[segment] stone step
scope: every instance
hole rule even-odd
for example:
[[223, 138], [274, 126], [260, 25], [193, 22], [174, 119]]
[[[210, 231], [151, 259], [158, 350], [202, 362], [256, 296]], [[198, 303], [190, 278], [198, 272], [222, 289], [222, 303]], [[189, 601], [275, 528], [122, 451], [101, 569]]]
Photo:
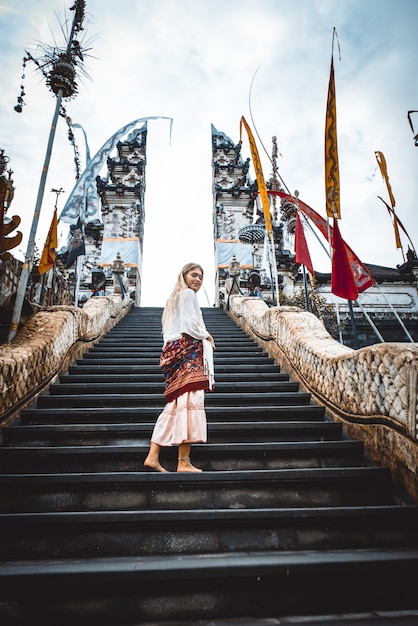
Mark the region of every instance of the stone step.
[[[27, 425], [22, 426], [12, 425], [3, 431], [4, 444], [8, 446], [29, 444], [43, 446], [66, 445], [118, 445], [126, 443], [148, 446], [154, 423], [123, 423], [121, 415], [121, 423], [107, 423]], [[220, 422], [208, 423], [208, 440], [212, 443], [242, 443], [247, 442], [259, 443], [289, 441], [331, 441], [340, 439], [342, 435], [342, 427], [340, 423], [307, 421], [284, 422], [259, 422], [255, 424], [251, 422], [224, 423]]]
[[[63, 384], [53, 384], [49, 389], [49, 396], [64, 395], [99, 395], [103, 397], [107, 397], [114, 394], [120, 395], [141, 394], [159, 394], [160, 400], [164, 390], [164, 385], [163, 380], [155, 382], [151, 381], [137, 382], [128, 382], [123, 380], [116, 382], [110, 379], [105, 384], [101, 382], [96, 383], [91, 381], [77, 382], [68, 381]], [[232, 394], [234, 393], [239, 394], [241, 398], [245, 391], [245, 396], [249, 393], [256, 393], [260, 399], [260, 394], [267, 392], [270, 397], [272, 393], [294, 393], [298, 391], [300, 385], [296, 382], [286, 381], [261, 381], [252, 379], [252, 381], [234, 381], [230, 380], [224, 381], [216, 380], [216, 392], [219, 398], [220, 393]]]
[[387, 549], [318, 550], [257, 552], [196, 555], [176, 555], [170, 556], [51, 560], [44, 562], [19, 561], [4, 564], [0, 571], [0, 620], [8, 625], [11, 613], [15, 624], [75, 625], [118, 624], [170, 623], [172, 619], [182, 623], [216, 617], [266, 617], [279, 615], [322, 614], [326, 606], [328, 613], [365, 611], [365, 607], [379, 607], [379, 611], [417, 610], [418, 596], [415, 591], [418, 568], [418, 549]]
[[[123, 350], [128, 350], [134, 347], [140, 349], [147, 346], [152, 350], [162, 350], [164, 339], [161, 332], [157, 332], [151, 328], [144, 327], [141, 332], [136, 332], [129, 330], [125, 332], [116, 332], [116, 329], [111, 330], [107, 335], [103, 337], [97, 342], [89, 347], [89, 351], [93, 351], [100, 348], [106, 351], [113, 347], [119, 347]], [[249, 351], [260, 351], [264, 353], [263, 347], [252, 339], [241, 330], [235, 331], [231, 328], [222, 333], [213, 333], [217, 350], [222, 348], [226, 349], [234, 347], [238, 349], [244, 349], [248, 348]]]
[[[139, 354], [135, 352], [131, 353], [119, 353], [119, 356], [115, 353], [106, 356], [100, 353], [87, 352], [77, 363], [85, 365], [99, 363], [116, 366], [120, 364], [142, 364], [159, 365], [159, 353], [153, 352]], [[240, 356], [239, 363], [241, 363], [253, 366], [254, 373], [258, 365], [270, 364], [274, 365], [274, 360], [263, 353], [259, 353], [251, 355], [251, 353], [243, 352]], [[237, 360], [233, 353], [226, 353], [214, 356], [215, 372], [218, 364], [222, 365], [227, 364], [237, 365]]]
[[[102, 387], [102, 393], [68, 394], [70, 393], [56, 394], [46, 393], [38, 398], [37, 405], [41, 408], [70, 406], [75, 407], [90, 407], [102, 406], [122, 408], [128, 406], [155, 406], [160, 407], [164, 403], [162, 393], [103, 393]], [[205, 406], [209, 407], [221, 404], [225, 406], [246, 406], [251, 405], [257, 408], [257, 402], [260, 402], [260, 395], [255, 392], [245, 393], [237, 389], [236, 393], [218, 393], [216, 390], [205, 395]], [[287, 392], [272, 392], [264, 395], [262, 401], [263, 405], [307, 405], [310, 401], [310, 394], [294, 391]]]
[[[125, 383], [130, 383], [162, 382], [164, 378], [160, 368], [156, 366], [150, 371], [151, 367], [147, 366], [142, 373], [137, 372], [133, 372], [128, 369], [122, 373], [117, 370], [115, 370], [110, 373], [101, 373], [102, 367], [97, 368], [97, 374], [93, 371], [84, 373], [76, 373], [77, 369], [73, 371], [61, 376], [59, 380], [60, 384], [89, 383], [100, 383], [104, 384], [120, 382]], [[243, 381], [250, 382], [254, 382], [254, 372], [237, 371], [233, 373], [225, 372], [216, 371], [216, 383], [218, 387], [221, 383], [233, 382], [242, 383]], [[268, 381], [270, 384], [281, 381], [289, 381], [289, 377], [286, 373], [272, 372], [266, 372], [260, 374], [257, 370], [257, 377], [263, 384]]]
[[[302, 468], [363, 466], [363, 443], [347, 440], [338, 441], [294, 442], [235, 444], [193, 444], [193, 462], [205, 471], [221, 471]], [[49, 447], [17, 446], [0, 448], [0, 471], [4, 473], [46, 473], [57, 472], [64, 473], [104, 471], [120, 472], [125, 471], [146, 471], [142, 464], [148, 452], [148, 445], [121, 445], [115, 446], [85, 445], [83, 446], [55, 446]], [[177, 463], [177, 448], [168, 448], [161, 451], [161, 461], [166, 469], [175, 472]]]
[[[136, 345], [130, 338], [128, 346], [124, 341], [119, 342], [121, 343], [108, 345], [101, 342], [97, 344], [85, 353], [91, 356], [98, 354], [106, 355], [110, 354], [116, 357], [133, 354], [137, 354], [138, 350], [142, 352], [155, 354], [159, 356], [162, 348], [162, 343], [138, 342]], [[216, 345], [215, 358], [224, 353], [237, 354], [241, 355], [243, 353], [248, 354], [267, 355], [264, 351], [252, 341], [242, 341], [238, 342], [218, 342]]]
[[225, 618], [205, 620], [179, 620], [141, 622], [141, 626], [277, 626], [281, 625], [298, 626], [418, 626], [418, 610], [377, 611], [364, 611], [357, 613], [342, 613], [307, 615], [251, 618], [253, 617], [233, 618]]
[[209, 509], [228, 508], [271, 508], [386, 505], [393, 504], [393, 499], [390, 472], [383, 468], [368, 467], [350, 468], [322, 468], [270, 470], [189, 473], [127, 472], [40, 474], [0, 474], [0, 513], [113, 510]]
[[[95, 344], [94, 349], [97, 347], [106, 347], [106, 349], [111, 346], [143, 346], [162, 347], [163, 343], [163, 338], [161, 334], [157, 333], [152, 329], [146, 329], [139, 334], [131, 331], [124, 333], [117, 333], [116, 330], [101, 338], [99, 343]], [[216, 340], [217, 348], [230, 345], [234, 346], [245, 345], [252, 348], [257, 344], [238, 328], [235, 332], [232, 328], [223, 333], [217, 333]], [[261, 349], [258, 345], [259, 350]]]
[[[160, 340], [162, 344], [163, 337], [162, 332], [161, 322], [149, 324], [144, 322], [140, 324], [130, 325], [120, 323], [111, 330], [100, 342], [105, 339], [110, 341], [114, 338], [122, 338], [123, 340], [131, 338], [135, 338], [147, 340]], [[229, 325], [217, 324], [210, 322], [207, 327], [208, 332], [213, 333], [216, 339], [225, 340], [230, 336], [233, 340], [237, 339], [245, 341], [252, 341], [245, 332], [231, 321]]]
[[233, 547], [234, 552], [258, 551], [315, 550], [323, 547], [327, 550], [342, 550], [358, 548], [418, 547], [418, 506], [380, 506], [354, 507], [339, 508], [332, 507], [310, 508], [220, 509], [213, 510], [113, 511], [0, 514], [0, 550], [3, 561], [95, 558], [99, 555], [103, 558], [181, 554], [225, 553]]
[[[120, 364], [116, 367], [107, 363], [101, 364], [95, 362], [88, 364], [80, 361], [75, 365], [70, 367], [68, 371], [68, 375], [76, 375], [101, 374], [104, 376], [108, 374], [117, 374], [122, 375], [126, 373], [156, 373], [161, 374], [161, 370], [158, 362], [150, 364], [143, 364], [139, 363], [135, 364], [127, 363]], [[255, 376], [253, 363], [233, 363], [225, 361], [221, 363], [217, 361], [216, 370], [216, 379], [219, 375], [226, 374], [233, 376], [247, 375]], [[281, 372], [280, 367], [273, 363], [257, 364], [256, 375], [263, 380], [265, 376], [275, 375], [279, 379], [282, 377], [290, 378], [286, 372]]]
[[[40, 408], [35, 405], [27, 409], [22, 410], [19, 421], [14, 422], [18, 424], [32, 424], [97, 423], [133, 422], [137, 423], [146, 422], [151, 422], [156, 419], [158, 413], [163, 407], [163, 398], [160, 407], [153, 406], [125, 407], [120, 410], [114, 407], [68, 407]], [[253, 422], [255, 418], [259, 421], [320, 421], [324, 420], [324, 408], [314, 404], [298, 405], [267, 406], [260, 403], [258, 406], [245, 406], [241, 407], [225, 406], [211, 406], [206, 408], [208, 422], [239, 422], [248, 421]]]

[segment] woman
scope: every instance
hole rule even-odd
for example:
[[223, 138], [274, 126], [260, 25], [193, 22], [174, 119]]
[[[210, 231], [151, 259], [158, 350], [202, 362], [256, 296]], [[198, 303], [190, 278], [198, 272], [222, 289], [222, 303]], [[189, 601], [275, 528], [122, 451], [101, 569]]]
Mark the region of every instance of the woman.
[[154, 427], [149, 452], [144, 462], [145, 467], [161, 472], [168, 472], [159, 462], [160, 447], [178, 445], [177, 472], [196, 472], [203, 471], [191, 465], [190, 458], [191, 443], [207, 441], [207, 426], [204, 405], [204, 391], [214, 389], [213, 361], [214, 341], [206, 329], [196, 295], [202, 285], [203, 277], [203, 270], [199, 264], [189, 263], [182, 268], [175, 286], [166, 304], [162, 318], [164, 344], [160, 359], [160, 365], [165, 377], [165, 394], [166, 404]]

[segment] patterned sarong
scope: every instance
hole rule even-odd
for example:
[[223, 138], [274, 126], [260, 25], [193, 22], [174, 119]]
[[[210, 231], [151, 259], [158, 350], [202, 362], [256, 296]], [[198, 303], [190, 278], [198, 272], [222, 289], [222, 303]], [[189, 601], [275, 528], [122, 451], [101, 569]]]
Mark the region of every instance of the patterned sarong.
[[203, 352], [203, 345], [201, 341], [185, 334], [181, 338], [173, 341], [169, 341], [163, 349], [160, 358], [160, 367], [164, 375], [164, 395], [167, 402], [174, 400], [184, 393], [189, 391], [204, 390], [209, 390], [208, 378], [204, 371]]

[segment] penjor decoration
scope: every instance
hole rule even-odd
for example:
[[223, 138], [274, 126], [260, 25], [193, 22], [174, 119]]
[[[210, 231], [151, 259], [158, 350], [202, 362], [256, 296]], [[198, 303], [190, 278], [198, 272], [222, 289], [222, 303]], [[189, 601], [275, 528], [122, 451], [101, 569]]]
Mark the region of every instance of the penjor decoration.
[[83, 66], [84, 56], [88, 49], [84, 43], [83, 38], [85, 11], [86, 4], [85, 0], [75, 0], [70, 9], [74, 13], [70, 31], [65, 37], [66, 41], [63, 47], [47, 45], [39, 45], [40, 55], [36, 57], [29, 52], [25, 51], [21, 86], [21, 90], [15, 110], [20, 113], [24, 104], [24, 78], [27, 61], [33, 61], [44, 77], [47, 86], [56, 97], [56, 103], [50, 130], [45, 159], [42, 170], [35, 209], [28, 241], [27, 249], [18, 287], [8, 340], [12, 340], [17, 332], [20, 320], [28, 279], [33, 263], [35, 240], [42, 204], [58, 118], [62, 108], [62, 101], [74, 98], [77, 93], [77, 72], [87, 75]]

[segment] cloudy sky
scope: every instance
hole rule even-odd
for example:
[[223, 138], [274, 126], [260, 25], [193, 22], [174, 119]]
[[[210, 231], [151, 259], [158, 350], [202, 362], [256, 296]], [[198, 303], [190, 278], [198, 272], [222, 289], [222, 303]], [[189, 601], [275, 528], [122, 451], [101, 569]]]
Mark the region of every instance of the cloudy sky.
[[[191, 260], [204, 264], [206, 295], [201, 291], [201, 305], [213, 302], [213, 264], [211, 164], [211, 124], [238, 143], [240, 118], [243, 114], [251, 125], [249, 96], [254, 123], [263, 145], [258, 144], [266, 179], [271, 173], [269, 157], [272, 136], [277, 136], [279, 151], [279, 173], [290, 191], [299, 190], [301, 199], [324, 216], [324, 126], [333, 30], [335, 26], [341, 50], [341, 62], [334, 48], [341, 188], [342, 236], [364, 262], [393, 267], [403, 262], [402, 252], [396, 249], [389, 214], [377, 195], [389, 200], [375, 157], [376, 149], [385, 154], [398, 215], [417, 248], [418, 244], [418, 151], [413, 138], [418, 132], [418, 113], [412, 115], [414, 134], [409, 125], [407, 111], [418, 110], [418, 67], [418, 0], [197, 0], [127, 0], [117, 3], [106, 0], [86, 0], [85, 40], [92, 48], [86, 66], [91, 79], [80, 80], [78, 96], [65, 104], [68, 115], [85, 129], [92, 155], [122, 126], [139, 117], [164, 116], [174, 118], [171, 145], [168, 120], [149, 121], [142, 305], [163, 305], [182, 265]], [[30, 229], [55, 101], [32, 62], [26, 68], [24, 111], [20, 114], [13, 111], [20, 89], [24, 49], [36, 54], [37, 42], [64, 45], [59, 24], [72, 17], [70, 0], [0, 0], [1, 57], [0, 146], [10, 158], [16, 190], [10, 213], [22, 216], [25, 239], [16, 254], [23, 258]], [[36, 240], [41, 249], [51, 220], [55, 196], [50, 189], [64, 188], [58, 207], [62, 208], [75, 183], [73, 154], [64, 120], [59, 119]], [[315, 269], [328, 272], [331, 264], [313, 235], [307, 234]], [[82, 159], [85, 153], [82, 131], [75, 130]], [[248, 144], [244, 138], [243, 157], [249, 156]]]

